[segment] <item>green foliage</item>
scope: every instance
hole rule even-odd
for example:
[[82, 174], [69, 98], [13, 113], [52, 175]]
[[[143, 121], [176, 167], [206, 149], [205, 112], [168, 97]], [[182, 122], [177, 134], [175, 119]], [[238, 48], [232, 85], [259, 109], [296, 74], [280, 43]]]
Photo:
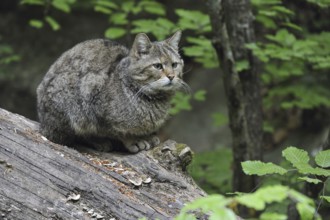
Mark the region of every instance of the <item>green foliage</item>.
[[[265, 210], [268, 204], [281, 203], [286, 199], [290, 199], [296, 202], [296, 207], [301, 218], [306, 220], [317, 219], [321, 219], [315, 211], [315, 208], [313, 200], [302, 194], [286, 186], [278, 185], [273, 185], [260, 188], [256, 192], [244, 194], [240, 193], [234, 197], [226, 197], [219, 195], [212, 195], [202, 198], [200, 198], [191, 203], [187, 204], [181, 211], [179, 215], [175, 219], [177, 220], [196, 219], [196, 215], [198, 216], [204, 214], [209, 215], [209, 219], [226, 220], [237, 219], [233, 211], [229, 207], [235, 208], [239, 204], [258, 211]], [[282, 213], [264, 212], [259, 219], [265, 219], [269, 220], [274, 219], [287, 219], [286, 215]], [[194, 214], [190, 211], [195, 211]]]
[[29, 22], [29, 24], [30, 26], [38, 29], [42, 28], [44, 24], [43, 25], [43, 21], [36, 19], [31, 19]]
[[[3, 43], [0, 41], [0, 65], [5, 65], [9, 64], [13, 62], [16, 62], [20, 60], [20, 56], [14, 53], [14, 52], [11, 46], [7, 44]], [[0, 68], [0, 75], [3, 71], [2, 68], [1, 70]], [[0, 35], [0, 40], [1, 40], [1, 36]]]
[[[295, 167], [298, 172], [305, 175], [322, 176], [328, 178], [330, 177], [330, 171], [319, 167], [312, 167], [309, 163], [310, 157], [306, 151], [295, 147], [289, 147], [282, 151], [282, 154], [285, 159], [290, 162], [293, 167]], [[269, 163], [266, 164], [262, 162], [258, 161], [246, 161], [242, 163], [243, 171], [249, 175], [257, 175], [261, 176], [267, 174], [277, 173], [278, 174], [283, 175], [288, 173], [288, 171], [280, 166]], [[315, 159], [316, 164], [323, 167], [328, 167], [330, 159], [330, 150], [323, 151], [319, 151]], [[297, 205], [298, 210], [301, 215], [306, 215], [308, 216], [313, 213], [314, 208], [310, 206], [310, 201], [309, 203]], [[309, 183], [317, 184], [324, 183], [321, 178], [313, 178], [309, 176], [305, 176], [297, 178], [300, 180], [305, 181]], [[307, 200], [307, 198], [299, 196], [299, 199], [303, 200]], [[308, 213], [306, 213], [302, 210], [307, 210]], [[306, 219], [311, 219], [310, 217]]]
[[[330, 171], [328, 170], [317, 167], [316, 168], [312, 167], [309, 163], [310, 158], [307, 152], [303, 150], [293, 147], [287, 147], [282, 153], [283, 157], [285, 157], [296, 169], [297, 167], [298, 172], [304, 174], [311, 174], [321, 176], [326, 176], [326, 177], [330, 176]], [[322, 151], [318, 153], [319, 157], [327, 157], [328, 154], [327, 151]]]
[[15, 54], [13, 48], [9, 45], [3, 42], [2, 41], [2, 37], [0, 34], [0, 78], [3, 74], [4, 75], [7, 73], [5, 68], [8, 64], [19, 61], [21, 59], [19, 55]]
[[219, 66], [218, 59], [215, 51], [209, 39], [207, 39], [204, 37], [198, 37], [200, 38], [192, 37], [187, 37], [187, 41], [191, 44], [191, 46], [187, 46], [183, 48], [184, 53], [186, 56], [193, 57], [194, 61], [195, 61], [202, 64], [205, 68], [214, 68]]
[[175, 31], [177, 30], [177, 26], [174, 23], [167, 19], [163, 18], [157, 18], [156, 20], [148, 19], [143, 19], [137, 20], [132, 22], [132, 24], [136, 27], [132, 29], [132, 33], [141, 33], [139, 32], [149, 33], [153, 34], [156, 38], [158, 40], [163, 40]]
[[45, 17], [44, 15], [43, 20], [37, 19], [32, 19], [28, 22], [30, 26], [35, 28], [40, 29], [45, 26], [44, 25], [44, 21], [45, 22], [55, 31], [59, 30], [61, 28], [60, 24], [56, 21], [56, 19], [48, 14], [48, 11], [52, 8], [59, 11], [66, 13], [70, 13], [73, 5], [76, 3], [76, 0], [25, 0], [20, 0], [20, 3], [23, 5], [40, 6], [44, 6], [46, 10], [45, 13]]
[[177, 92], [173, 99], [171, 101], [172, 106], [173, 106], [170, 110], [170, 114], [174, 115], [177, 114], [183, 110], [191, 110], [191, 103], [190, 105], [191, 96], [189, 95], [187, 95], [181, 92]]
[[330, 196], [320, 196], [321, 198], [325, 200], [329, 203], [330, 203]]
[[183, 9], [176, 9], [175, 12], [179, 17], [178, 26], [182, 29], [193, 30], [197, 32], [197, 33], [201, 33], [210, 32], [211, 30], [210, 19], [208, 15], [203, 13], [200, 11], [189, 10]]
[[231, 181], [232, 177], [231, 168], [231, 162], [233, 158], [231, 150], [227, 148], [222, 148], [217, 150], [198, 153], [194, 154], [194, 159], [189, 167], [189, 172], [195, 180], [206, 192], [211, 193], [221, 193], [223, 194], [227, 192], [231, 191]]
[[120, 38], [121, 37], [125, 35], [126, 34], [126, 30], [122, 28], [119, 28], [116, 27], [112, 28], [108, 28], [105, 32], [105, 37], [112, 39]]
[[224, 125], [228, 123], [228, 116], [222, 113], [218, 112], [214, 113], [213, 112], [212, 116], [214, 124], [214, 126], [219, 127]]
[[[147, 33], [152, 33], [158, 40], [163, 39], [167, 36], [174, 32], [177, 28], [171, 21], [164, 17], [161, 17], [166, 15], [166, 11], [164, 5], [156, 1], [152, 0], [147, 0], [137, 1], [135, 0], [117, 1], [99, 0], [94, 2], [94, 10], [101, 13], [105, 14], [109, 16], [110, 27], [105, 31], [105, 37], [112, 39], [117, 39], [125, 35], [133, 33], [133, 34], [142, 32]], [[150, 16], [154, 15], [159, 17], [156, 19], [140, 19], [138, 15], [146, 13]]]
[[281, 214], [273, 212], [265, 212], [260, 215], [260, 220], [287, 220], [287, 216], [285, 214]]
[[322, 181], [318, 179], [306, 177], [298, 177], [298, 179], [305, 181], [309, 183], [318, 184], [318, 183], [322, 183]]
[[267, 203], [268, 204], [269, 204], [273, 202], [281, 202], [285, 199], [287, 198], [289, 189], [288, 187], [279, 185], [274, 185], [276, 186], [269, 186], [258, 189], [255, 193], [248, 194], [244, 194], [236, 197], [239, 203], [248, 207], [259, 211], [265, 209]]
[[59, 24], [54, 18], [50, 16], [46, 16], [45, 19], [45, 21], [49, 24], [52, 29], [52, 30], [56, 31], [60, 29], [60, 25]]
[[309, 2], [317, 5], [323, 8], [328, 8], [330, 5], [330, 0], [306, 0]]
[[61, 11], [66, 13], [70, 13], [71, 9], [71, 5], [76, 2], [74, 1], [76, 0], [52, 0], [51, 4], [52, 4], [53, 7]]
[[[242, 205], [257, 211], [263, 211], [259, 219], [271, 220], [272, 219], [287, 219], [286, 213], [277, 212], [267, 208], [276, 204], [280, 204], [289, 199], [294, 201], [301, 220], [322, 219], [317, 212], [314, 201], [310, 198], [299, 192], [287, 186], [278, 185], [270, 185], [259, 188], [255, 193], [235, 193], [233, 197], [226, 197], [219, 195], [213, 195], [201, 198], [185, 206], [177, 217], [176, 220], [187, 219], [197, 219], [196, 217], [206, 214], [210, 216], [210, 219], [236, 219], [235, 215], [232, 210], [236, 210], [238, 204]], [[309, 163], [311, 159], [306, 151], [293, 147], [287, 147], [282, 153], [284, 158], [291, 163], [292, 166], [296, 168], [299, 173], [318, 176], [324, 176], [328, 178], [330, 175], [330, 171], [317, 167], [312, 167]], [[270, 163], [264, 163], [260, 161], [246, 161], [242, 163], [243, 171], [249, 175], [257, 175], [262, 176], [272, 174], [287, 175], [290, 171], [280, 166]], [[214, 173], [209, 170], [205, 170], [207, 161], [214, 165], [213, 156], [216, 160], [221, 161], [219, 155], [213, 154], [207, 156], [208, 161], [201, 157], [197, 164], [202, 168], [198, 173], [210, 173], [211, 177]], [[327, 167], [329, 160], [329, 150], [324, 151], [320, 151], [315, 158], [318, 165]], [[307, 176], [297, 178], [300, 180], [316, 184], [324, 183], [322, 179], [312, 178]], [[322, 195], [320, 199], [330, 202], [330, 197]], [[222, 170], [216, 170], [218, 174]], [[218, 164], [217, 167], [223, 167]]]
[[325, 168], [330, 167], [330, 150], [324, 150], [326, 151], [322, 151], [318, 152], [318, 153], [315, 157], [315, 161], [318, 166]]
[[275, 174], [275, 173], [283, 175], [283, 174], [287, 173], [287, 170], [279, 166], [272, 163], [266, 163], [259, 161], [244, 161], [246, 162], [242, 162], [242, 167], [245, 174], [252, 175], [257, 175], [262, 176], [268, 174]]
[[295, 85], [297, 84], [292, 84], [289, 86], [279, 86], [270, 90], [267, 97], [264, 100], [264, 107], [270, 109], [275, 105], [279, 105], [283, 109], [290, 109], [294, 107], [298, 107], [304, 109], [310, 109], [315, 108], [321, 106], [325, 106], [330, 107], [330, 101], [329, 97], [330, 93], [329, 89], [326, 88], [319, 85], [311, 85], [307, 82], [304, 86], [304, 84]]
[[190, 220], [196, 219], [194, 215], [191, 213], [189, 213], [189, 211], [194, 210], [198, 210], [202, 213], [209, 214], [209, 219], [212, 220], [236, 220], [236, 217], [234, 213], [231, 209], [227, 208], [227, 205], [232, 202], [232, 200], [228, 198], [226, 198], [220, 195], [212, 195], [202, 198], [200, 198], [188, 204], [182, 209], [180, 213], [175, 219], [176, 220], [183, 220], [192, 219]]
[[[267, 91], [264, 97], [264, 106], [266, 110], [285, 110], [294, 108], [305, 109], [316, 109], [322, 107], [330, 107], [330, 102], [329, 98], [330, 93], [328, 85], [330, 80], [326, 75], [330, 69], [330, 32], [315, 33], [311, 34], [306, 30], [307, 27], [302, 27], [292, 22], [300, 15], [285, 7], [282, 0], [252, 0], [256, 16], [256, 21], [262, 25], [262, 33], [268, 33], [260, 36], [258, 42], [247, 45], [247, 48], [253, 51], [254, 55], [258, 57], [263, 63], [263, 67], [262, 80]], [[322, 7], [330, 6], [329, 0], [307, 0]], [[275, 127], [269, 120], [268, 124], [273, 130]], [[277, 126], [282, 126], [277, 120]]]
[[[317, 167], [313, 167], [309, 164], [310, 158], [308, 154], [305, 150], [299, 149], [295, 147], [289, 147], [282, 151], [283, 157], [292, 164], [292, 166], [296, 168], [299, 173], [304, 174], [312, 174], [317, 176], [321, 176], [330, 177], [330, 171], [322, 168]], [[260, 176], [268, 174], [276, 173], [282, 175], [286, 174], [287, 170], [279, 166], [272, 163], [264, 163], [260, 161], [246, 161], [242, 163], [243, 171], [249, 175], [258, 175]], [[321, 165], [328, 164], [329, 155], [329, 151], [320, 151], [318, 154], [317, 159]], [[310, 178], [302, 177], [301, 180], [305, 180], [309, 182], [313, 182], [317, 181]]]
[[280, 0], [252, 0], [251, 2], [254, 7], [255, 7], [256, 21], [260, 23], [265, 27], [271, 29], [276, 29], [280, 26], [278, 25], [290, 26], [294, 28], [295, 29], [301, 30], [301, 28], [289, 22], [290, 18], [294, 15], [293, 11], [289, 10], [289, 9], [282, 5], [282, 1]]
[[199, 101], [204, 101], [205, 99], [206, 91], [204, 90], [199, 90], [192, 95], [188, 95], [182, 92], [177, 92], [174, 97], [171, 101], [172, 107], [170, 110], [170, 114], [174, 115], [184, 110], [188, 111], [192, 109], [191, 102], [192, 100]]

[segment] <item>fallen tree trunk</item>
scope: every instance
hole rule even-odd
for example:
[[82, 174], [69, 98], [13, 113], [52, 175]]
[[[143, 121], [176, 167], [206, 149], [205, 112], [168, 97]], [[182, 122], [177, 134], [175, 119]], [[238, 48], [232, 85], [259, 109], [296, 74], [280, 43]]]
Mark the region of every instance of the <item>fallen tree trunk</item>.
[[57, 219], [135, 219], [143, 217], [150, 219], [171, 219], [178, 213], [185, 203], [205, 195], [205, 192], [200, 189], [186, 173], [185, 168], [190, 163], [192, 155], [190, 148], [182, 144], [178, 144], [173, 141], [166, 141], [150, 151], [145, 151], [134, 155], [122, 153], [103, 153], [85, 148], [77, 150], [52, 143], [38, 133], [38, 123], [0, 108], [0, 219], [22, 219], [26, 220]]

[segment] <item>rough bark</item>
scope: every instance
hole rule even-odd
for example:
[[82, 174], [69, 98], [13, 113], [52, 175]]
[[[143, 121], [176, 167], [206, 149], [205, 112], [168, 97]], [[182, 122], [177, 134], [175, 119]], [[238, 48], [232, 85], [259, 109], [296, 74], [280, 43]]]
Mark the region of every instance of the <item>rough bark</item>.
[[205, 195], [205, 194], [184, 171], [192, 156], [190, 148], [183, 144], [178, 144], [173, 141], [166, 141], [150, 151], [141, 152], [137, 154], [115, 153], [102, 153], [85, 148], [77, 150], [52, 143], [38, 133], [38, 123], [1, 109], [0, 111], [0, 219], [22, 219], [26, 220], [59, 219], [135, 219], [143, 217], [150, 219], [172, 219], [180, 210], [185, 203]]
[[[233, 190], [238, 191], [249, 192], [254, 189], [257, 183], [257, 178], [253, 176], [246, 176], [242, 171], [240, 162], [247, 160], [261, 160], [262, 154], [262, 113], [259, 78], [258, 79], [257, 59], [245, 47], [246, 44], [255, 41], [254, 37], [253, 18], [249, 0], [208, 0], [208, 5], [214, 37], [213, 42], [214, 47], [218, 55], [223, 74], [224, 84], [229, 115], [229, 121], [232, 134], [234, 159], [233, 164], [234, 173], [233, 178]], [[239, 61], [247, 61], [250, 67], [238, 72], [236, 66]]]

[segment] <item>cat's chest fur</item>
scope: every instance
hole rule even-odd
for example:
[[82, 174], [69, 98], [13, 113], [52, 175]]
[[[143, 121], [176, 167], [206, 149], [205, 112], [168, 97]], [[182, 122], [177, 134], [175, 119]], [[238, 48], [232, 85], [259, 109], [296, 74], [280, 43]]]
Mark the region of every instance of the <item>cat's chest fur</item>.
[[164, 123], [168, 117], [168, 112], [170, 105], [168, 100], [163, 98], [161, 99], [154, 99], [142, 96], [140, 97], [135, 97], [134, 93], [126, 94], [125, 91], [117, 91], [117, 94], [114, 94], [113, 98], [117, 98], [121, 100], [113, 100], [109, 106], [112, 106], [104, 111], [106, 111], [101, 115], [107, 115], [106, 124], [108, 130], [112, 133], [120, 135], [146, 135], [154, 132], [158, 130]]

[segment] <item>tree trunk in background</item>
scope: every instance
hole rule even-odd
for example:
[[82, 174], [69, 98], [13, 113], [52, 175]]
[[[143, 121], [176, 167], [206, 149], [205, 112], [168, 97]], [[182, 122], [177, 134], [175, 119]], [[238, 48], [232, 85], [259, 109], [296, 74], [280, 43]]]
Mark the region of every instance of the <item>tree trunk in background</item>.
[[[240, 162], [247, 160], [260, 160], [262, 157], [262, 110], [260, 90], [260, 84], [258, 76], [258, 64], [256, 59], [249, 50], [245, 49], [245, 45], [255, 41], [253, 22], [253, 17], [249, 0], [208, 0], [209, 15], [210, 15], [214, 38], [213, 43], [219, 58], [220, 63], [223, 73], [226, 96], [229, 115], [230, 127], [232, 132], [234, 160], [233, 165], [234, 172], [233, 179], [233, 190], [236, 191], [248, 192], [254, 189], [257, 183], [257, 177], [245, 175], [242, 171]], [[249, 68], [239, 71], [236, 69], [237, 63], [242, 61], [247, 61]]]

